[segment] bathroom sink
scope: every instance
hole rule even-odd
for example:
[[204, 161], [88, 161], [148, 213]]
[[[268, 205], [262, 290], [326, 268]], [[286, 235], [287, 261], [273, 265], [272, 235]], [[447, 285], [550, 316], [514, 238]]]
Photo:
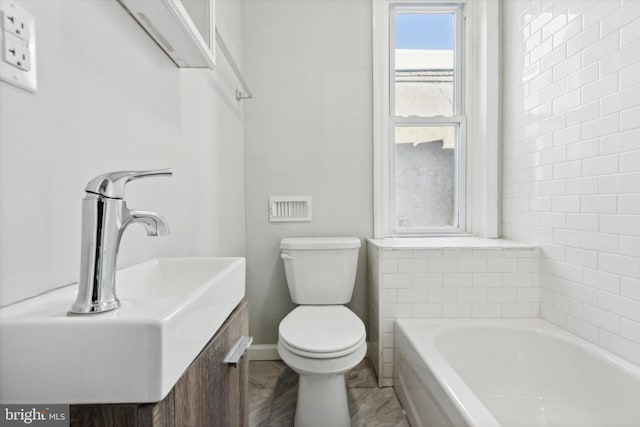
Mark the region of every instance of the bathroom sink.
[[71, 404], [94, 403], [154, 402], [162, 400], [245, 295], [245, 258], [159, 258], [117, 271], [116, 290], [121, 302], [121, 308], [106, 313], [87, 315], [67, 315], [77, 293], [77, 285], [70, 285], [0, 309], [0, 403], [41, 404], [67, 403]]

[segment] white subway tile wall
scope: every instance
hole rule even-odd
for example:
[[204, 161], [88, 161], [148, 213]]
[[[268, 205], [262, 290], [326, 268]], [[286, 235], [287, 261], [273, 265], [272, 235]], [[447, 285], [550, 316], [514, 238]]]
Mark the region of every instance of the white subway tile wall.
[[[395, 318], [474, 318], [539, 317], [541, 295], [540, 282], [540, 251], [538, 247], [500, 240], [467, 238], [459, 240], [461, 247], [450, 247], [456, 245], [456, 239], [430, 239], [428, 244], [433, 246], [439, 241], [446, 242], [448, 247], [432, 247], [398, 248], [386, 247], [383, 240], [368, 241], [368, 250], [370, 294], [369, 333], [370, 357], [378, 373], [380, 386], [391, 386], [393, 379], [393, 326]], [[474, 244], [488, 247], [467, 247]]]
[[[541, 248], [540, 296], [542, 317], [628, 360], [640, 364], [640, 22], [640, 0], [523, 1], [503, 1], [504, 43], [503, 135], [504, 171], [503, 231], [506, 238], [539, 244]], [[487, 303], [515, 296], [504, 287], [487, 291]], [[517, 296], [518, 301], [536, 300], [535, 287]], [[503, 260], [493, 260], [493, 267], [504, 270], [509, 268]], [[465, 292], [461, 298], [481, 298]]]

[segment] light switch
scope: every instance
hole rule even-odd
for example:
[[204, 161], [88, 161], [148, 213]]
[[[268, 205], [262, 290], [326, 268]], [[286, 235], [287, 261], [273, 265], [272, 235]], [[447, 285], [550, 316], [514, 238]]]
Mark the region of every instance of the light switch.
[[36, 69], [36, 50], [35, 21], [33, 16], [26, 10], [12, 1], [0, 0], [0, 13], [1, 17], [0, 40], [2, 48], [2, 54], [0, 60], [0, 80], [17, 87], [35, 93], [37, 88]]

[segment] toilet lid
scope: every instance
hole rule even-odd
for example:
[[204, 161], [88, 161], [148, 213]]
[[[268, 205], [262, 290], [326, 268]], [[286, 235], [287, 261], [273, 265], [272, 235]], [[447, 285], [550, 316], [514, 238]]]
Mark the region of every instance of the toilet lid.
[[363, 322], [352, 312], [344, 306], [324, 305], [326, 306], [299, 306], [287, 315], [281, 322], [279, 328], [279, 338], [286, 343], [288, 347], [310, 353], [332, 353], [344, 351], [358, 345], [365, 340], [365, 328]]

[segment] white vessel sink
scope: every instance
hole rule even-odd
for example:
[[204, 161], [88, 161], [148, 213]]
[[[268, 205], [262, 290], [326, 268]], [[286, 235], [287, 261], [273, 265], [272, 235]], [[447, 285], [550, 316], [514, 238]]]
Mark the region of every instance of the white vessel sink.
[[153, 402], [162, 400], [245, 295], [245, 258], [163, 258], [152, 260], [118, 271], [116, 277], [116, 290], [121, 303], [121, 308], [106, 313], [89, 315], [67, 315], [77, 292], [77, 285], [68, 286], [4, 308], [0, 310], [0, 404], [106, 403]]

